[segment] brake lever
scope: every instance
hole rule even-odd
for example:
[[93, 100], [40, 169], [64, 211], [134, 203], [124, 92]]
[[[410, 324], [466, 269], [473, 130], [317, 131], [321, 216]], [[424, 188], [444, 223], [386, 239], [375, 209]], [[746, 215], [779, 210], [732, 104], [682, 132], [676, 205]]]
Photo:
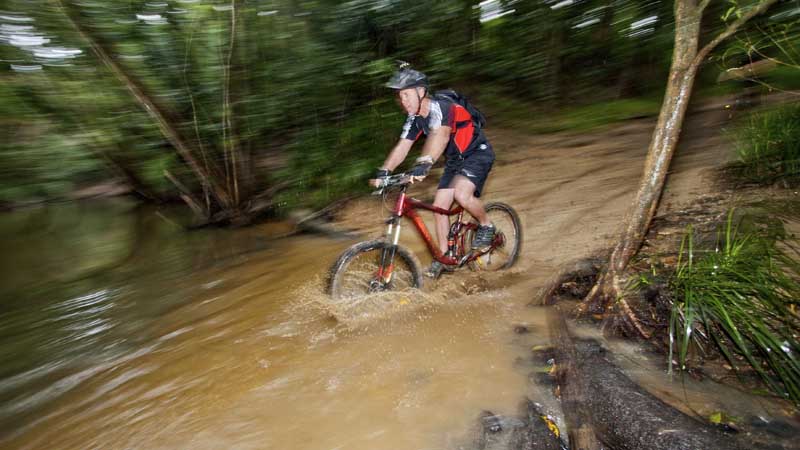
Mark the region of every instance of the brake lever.
[[382, 184], [379, 189], [372, 192], [371, 195], [382, 195], [391, 187], [396, 186], [400, 182], [410, 182], [411, 177], [405, 174], [399, 174], [387, 177], [381, 180]]

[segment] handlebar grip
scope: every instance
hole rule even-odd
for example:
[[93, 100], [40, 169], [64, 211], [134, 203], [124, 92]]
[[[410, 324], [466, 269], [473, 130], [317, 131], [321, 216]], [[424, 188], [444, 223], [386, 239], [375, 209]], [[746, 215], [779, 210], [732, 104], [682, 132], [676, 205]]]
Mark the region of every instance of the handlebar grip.
[[379, 178], [375, 178], [380, 182], [378, 189], [372, 192], [372, 195], [379, 195], [383, 194], [386, 189], [390, 187], [398, 185], [407, 184], [410, 180], [410, 176], [404, 173], [399, 173], [401, 174], [397, 174]]

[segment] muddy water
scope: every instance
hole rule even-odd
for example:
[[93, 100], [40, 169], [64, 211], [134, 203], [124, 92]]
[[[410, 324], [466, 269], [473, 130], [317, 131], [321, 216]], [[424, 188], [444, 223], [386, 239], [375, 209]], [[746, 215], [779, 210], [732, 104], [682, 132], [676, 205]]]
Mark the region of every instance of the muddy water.
[[[2, 296], [0, 315], [0, 448], [200, 448], [407, 449], [452, 448], [470, 441], [470, 426], [482, 410], [513, 414], [523, 396], [537, 392], [526, 377], [530, 369], [514, 362], [547, 337], [539, 312], [523, 305], [531, 298], [518, 296], [502, 281], [480, 278], [479, 288], [467, 288], [475, 274], [454, 275], [420, 296], [383, 297], [378, 308], [330, 307], [322, 291], [323, 273], [348, 242], [310, 236], [270, 239], [285, 230], [266, 227], [237, 230], [206, 230], [187, 233], [170, 222], [169, 216], [116, 201], [17, 212], [3, 217]], [[534, 333], [515, 335], [512, 324], [527, 322]]]
[[[481, 410], [512, 414], [524, 395], [544, 404], [546, 412], [559, 412], [550, 392], [527, 381], [532, 368], [516, 362], [527, 357], [531, 346], [547, 342], [543, 311], [525, 306], [543, 284], [567, 262], [608, 249], [635, 191], [653, 124], [634, 121], [595, 136], [521, 136], [508, 132], [492, 136], [499, 158], [487, 185], [487, 198], [509, 202], [522, 216], [526, 240], [517, 270], [498, 277], [459, 273], [418, 296], [386, 296], [368, 307], [327, 304], [322, 293], [323, 274], [340, 251], [352, 242], [306, 236], [272, 240], [287, 229], [279, 226], [185, 232], [168, 221], [176, 219], [170, 213], [135, 209], [125, 202], [67, 205], [0, 215], [0, 449], [144, 448], [455, 449], [470, 440], [470, 427]], [[635, 379], [693, 415], [722, 411], [741, 417], [781, 415], [737, 391], [715, 390], [713, 383], [665, 378], [663, 357], [651, 358], [635, 350], [613, 346]], [[678, 208], [711, 189], [711, 169], [729, 156], [714, 130], [720, 125], [715, 108], [690, 120], [662, 200], [663, 206]], [[344, 211], [342, 223], [355, 228], [378, 224], [386, 213], [373, 199]], [[511, 329], [515, 323], [529, 323], [532, 333], [517, 336]], [[436, 188], [433, 182], [416, 188], [422, 199]], [[404, 238], [418, 252], [420, 243]]]

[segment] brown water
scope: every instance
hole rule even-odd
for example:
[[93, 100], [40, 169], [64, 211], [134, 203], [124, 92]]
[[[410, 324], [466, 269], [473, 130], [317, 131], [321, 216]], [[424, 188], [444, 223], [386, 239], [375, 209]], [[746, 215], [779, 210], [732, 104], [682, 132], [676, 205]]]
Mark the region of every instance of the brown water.
[[[201, 230], [188, 233], [172, 223], [169, 211], [141, 210], [124, 201], [69, 204], [0, 215], [0, 449], [178, 448], [395, 449], [452, 449], [469, 443], [477, 416], [483, 410], [512, 415], [525, 395], [544, 405], [545, 412], [558, 415], [558, 405], [549, 391], [528, 381], [531, 366], [517, 361], [528, 359], [530, 347], [548, 342], [543, 311], [526, 306], [564, 263], [602, 251], [612, 240], [636, 189], [651, 129], [647, 122], [630, 122], [595, 136], [519, 136], [507, 131], [491, 137], [500, 152], [486, 189], [490, 199], [508, 202], [521, 214], [526, 239], [520, 261], [510, 274], [481, 275], [462, 271], [415, 295], [385, 295], [368, 305], [330, 304], [323, 292], [324, 274], [339, 253], [352, 242], [309, 236], [272, 239], [288, 230], [279, 224], [235, 230]], [[792, 415], [781, 402], [758, 400], [715, 384], [664, 375], [664, 357], [645, 354], [636, 346], [610, 344], [622, 364], [646, 388], [701, 418], [720, 410], [742, 418]], [[713, 131], [717, 114], [712, 110], [690, 120], [661, 203], [677, 208], [710, 189], [710, 170], [729, 155]], [[386, 212], [370, 198], [343, 211], [342, 222], [374, 236]], [[407, 225], [402, 240], [426, 262]], [[415, 188], [415, 195], [430, 196], [436, 185], [432, 182]], [[528, 323], [531, 334], [513, 334], [513, 324]]]
[[[514, 363], [534, 345], [545, 341], [546, 330], [537, 310], [525, 306], [530, 297], [515, 296], [506, 283], [481, 280], [496, 286], [468, 296], [465, 286], [477, 279], [474, 273], [455, 274], [433, 289], [417, 295], [385, 296], [369, 308], [331, 307], [323, 293], [323, 275], [336, 256], [350, 242], [310, 236], [271, 240], [272, 229], [183, 231], [148, 210], [137, 210], [121, 201], [63, 206], [7, 214], [3, 224], [9, 250], [2, 256], [3, 290], [0, 326], [0, 448], [201, 448], [406, 449], [451, 448], [470, 439], [470, 429], [481, 410], [513, 414], [523, 397], [535, 392], [524, 368]], [[514, 335], [513, 323], [528, 322], [539, 334]]]

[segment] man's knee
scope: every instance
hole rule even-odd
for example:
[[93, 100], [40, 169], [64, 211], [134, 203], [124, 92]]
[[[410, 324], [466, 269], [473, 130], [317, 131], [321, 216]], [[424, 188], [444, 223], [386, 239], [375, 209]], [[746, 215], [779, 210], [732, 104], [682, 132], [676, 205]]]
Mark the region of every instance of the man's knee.
[[456, 201], [463, 206], [465, 203], [469, 203], [474, 197], [474, 187], [470, 185], [471, 186], [459, 186], [455, 191], [454, 196]]
[[434, 201], [433, 206], [444, 209], [449, 209], [452, 204], [452, 202], [440, 201]]
[[454, 198], [454, 194], [452, 189], [441, 189], [438, 190], [434, 199], [433, 205], [439, 208], [448, 209], [451, 207]]

